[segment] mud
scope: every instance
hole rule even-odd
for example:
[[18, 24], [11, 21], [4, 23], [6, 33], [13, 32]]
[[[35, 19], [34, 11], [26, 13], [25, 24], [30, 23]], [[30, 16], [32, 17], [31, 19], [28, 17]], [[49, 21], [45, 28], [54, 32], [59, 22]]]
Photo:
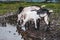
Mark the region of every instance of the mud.
[[[39, 20], [41, 21], [39, 22], [38, 20], [37, 23], [38, 25], [36, 26], [40, 27], [38, 29], [40, 30], [35, 30], [34, 26], [34, 22], [31, 21], [27, 22], [25, 26], [26, 26], [25, 29], [26, 27], [26, 31], [25, 31], [15, 24], [17, 23], [16, 19], [17, 21], [17, 14], [10, 14], [7, 16], [0, 16], [0, 25], [4, 26], [2, 25], [6, 26], [6, 23], [17, 26], [16, 28], [17, 30], [15, 31], [19, 33], [19, 36], [21, 34], [23, 39], [26, 40], [60, 40], [60, 24], [58, 23], [59, 21], [60, 20], [52, 17], [51, 20], [52, 20], [50, 24], [50, 27], [48, 31], [45, 31], [47, 26], [44, 21]], [[11, 33], [11, 31], [8, 32]], [[14, 35], [16, 35], [15, 32]], [[29, 25], [28, 26], [28, 24], [29, 24]]]

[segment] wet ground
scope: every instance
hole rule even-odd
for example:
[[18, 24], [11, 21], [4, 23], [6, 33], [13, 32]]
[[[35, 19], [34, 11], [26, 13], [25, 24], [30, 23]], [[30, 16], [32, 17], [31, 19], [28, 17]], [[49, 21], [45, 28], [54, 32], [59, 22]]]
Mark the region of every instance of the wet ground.
[[22, 39], [21, 39], [21, 35], [17, 35], [19, 34], [15, 31], [18, 29], [15, 28], [17, 27], [9, 24], [6, 24], [6, 27], [4, 27], [0, 26], [0, 40], [24, 40]]
[[16, 27], [16, 22], [17, 16], [16, 18], [17, 15], [12, 13], [10, 14], [9, 12], [8, 14], [0, 16], [0, 40], [24, 40], [20, 37], [23, 37], [17, 33], [19, 32], [16, 32], [17, 28]]
[[[46, 25], [44, 22], [45, 21], [41, 21], [40, 25], [39, 30], [35, 30], [34, 27], [33, 23], [34, 25], [34, 23], [27, 22], [25, 26], [26, 26], [27, 30], [25, 31], [24, 31], [18, 26], [16, 24], [17, 20], [16, 22], [17, 18], [17, 15], [15, 14], [16, 15], [4, 16], [0, 16], [0, 40], [23, 40], [23, 39], [20, 38], [24, 38], [24, 40], [55, 40], [60, 40], [60, 30], [59, 17], [58, 19], [56, 18], [52, 18], [51, 25], [50, 23], [51, 28], [50, 26], [50, 31], [45, 32], [47, 31], [45, 31]], [[30, 29], [27, 28], [28, 26], [29, 28]], [[17, 33], [16, 31], [17, 29]], [[50, 20], [51, 20], [51, 19], [50, 18]], [[38, 20], [38, 22], [39, 22], [39, 21]], [[19, 34], [20, 34], [20, 35], [19, 36]], [[22, 35], [22, 36], [21, 37], [21, 35]]]

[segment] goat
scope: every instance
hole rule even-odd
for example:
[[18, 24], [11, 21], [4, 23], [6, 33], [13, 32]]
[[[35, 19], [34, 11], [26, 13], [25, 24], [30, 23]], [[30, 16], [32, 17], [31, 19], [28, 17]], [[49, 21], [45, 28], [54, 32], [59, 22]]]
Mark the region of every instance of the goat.
[[28, 6], [30, 7], [26, 7], [20, 12], [22, 13], [18, 14], [18, 18], [17, 22], [19, 22], [21, 26], [24, 26], [25, 25], [27, 21], [32, 20], [34, 20], [35, 24], [35, 28], [37, 28], [36, 21], [37, 19], [41, 19], [41, 17], [44, 17], [44, 20], [47, 25], [49, 25], [49, 20], [48, 22], [49, 18], [48, 19], [49, 15], [52, 11], [53, 10], [41, 9], [40, 7], [34, 6]]

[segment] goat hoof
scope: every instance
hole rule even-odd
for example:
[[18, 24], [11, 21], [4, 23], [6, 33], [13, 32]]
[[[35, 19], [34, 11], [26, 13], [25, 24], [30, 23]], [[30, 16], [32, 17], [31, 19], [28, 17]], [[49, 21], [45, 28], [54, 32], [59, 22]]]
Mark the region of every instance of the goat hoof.
[[37, 28], [34, 29], [37, 30]]
[[46, 33], [48, 31], [50, 31], [50, 29], [51, 28], [47, 27], [45, 29]]

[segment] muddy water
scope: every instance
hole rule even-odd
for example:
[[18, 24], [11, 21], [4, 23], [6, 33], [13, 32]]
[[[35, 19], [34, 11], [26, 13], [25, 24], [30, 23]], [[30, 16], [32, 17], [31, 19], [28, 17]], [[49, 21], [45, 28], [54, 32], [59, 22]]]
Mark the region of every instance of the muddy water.
[[16, 31], [16, 29], [17, 31], [16, 26], [12, 25], [6, 23], [6, 27], [4, 27], [0, 26], [0, 40], [24, 40], [20, 38], [23, 36], [19, 35], [18, 34]]
[[[16, 20], [17, 20], [17, 15], [13, 15], [11, 16], [11, 15], [10, 16], [9, 15], [5, 18], [5, 16], [4, 17], [2, 16], [2, 17], [0, 17], [0, 40], [23, 40], [23, 39], [21, 39], [22, 36], [21, 35], [18, 35], [20, 33], [16, 32], [17, 28], [16, 28], [16, 23], [18, 22]], [[54, 29], [51, 31], [51, 33], [48, 33], [48, 32], [44, 32], [44, 35], [42, 34], [43, 36], [38, 36], [42, 38], [44, 38], [45, 37], [46, 39], [43, 40], [60, 40], [60, 24], [57, 26], [56, 24], [57, 24], [57, 20], [54, 19], [55, 21], [52, 22], [53, 23], [53, 25], [51, 25], [51, 28]], [[44, 27], [44, 25], [42, 25], [43, 27], [40, 27], [40, 31], [43, 30]], [[18, 30], [19, 32], [20, 30]], [[36, 39], [33, 39], [36, 40]], [[60, 22], [58, 21], [58, 22]], [[19, 28], [18, 29], [19, 29]], [[38, 31], [39, 32], [39, 31]], [[35, 34], [35, 33], [34, 33]], [[44, 35], [45, 35], [45, 36]], [[28, 40], [28, 39], [27, 39]]]

